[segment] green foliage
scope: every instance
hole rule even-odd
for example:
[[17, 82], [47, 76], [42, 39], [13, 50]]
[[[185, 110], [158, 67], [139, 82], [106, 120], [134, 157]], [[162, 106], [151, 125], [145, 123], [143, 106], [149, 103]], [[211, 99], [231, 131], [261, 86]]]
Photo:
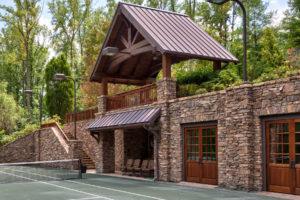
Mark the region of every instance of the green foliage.
[[283, 29], [285, 30], [284, 37], [286, 38], [287, 42], [290, 47], [300, 48], [300, 0], [289, 0], [288, 4], [290, 9], [285, 12], [285, 17], [282, 24], [283, 24]]
[[24, 129], [13, 133], [9, 135], [1, 134], [0, 135], [0, 147], [12, 142], [13, 142], [18, 139], [23, 137], [39, 129], [39, 125], [27, 124]]
[[55, 123], [55, 122], [59, 124], [58, 125], [63, 129], [63, 125], [61, 124], [61, 120], [62, 121], [60, 116], [56, 114], [51, 118], [49, 118], [47, 119], [42, 121], [42, 124], [46, 124]]
[[8, 94], [7, 93], [6, 86], [7, 88], [7, 83], [5, 82], [0, 82], [0, 114], [1, 112], [0, 119], [0, 130], [7, 132], [5, 133], [9, 133], [18, 127], [18, 124], [22, 124], [23, 123], [22, 119], [23, 115], [22, 114], [23, 110], [18, 106], [14, 99], [12, 95]]
[[64, 121], [66, 113], [71, 112], [73, 109], [74, 88], [74, 84], [72, 80], [68, 79], [60, 81], [55, 81], [53, 78], [54, 74], [58, 73], [62, 73], [67, 76], [71, 76], [71, 71], [70, 66], [67, 61], [65, 55], [61, 55], [56, 58], [52, 58], [46, 67], [45, 73], [46, 91], [46, 97], [45, 95], [46, 103], [46, 108], [50, 116], [54, 116], [55, 114], [59, 115], [63, 122]]

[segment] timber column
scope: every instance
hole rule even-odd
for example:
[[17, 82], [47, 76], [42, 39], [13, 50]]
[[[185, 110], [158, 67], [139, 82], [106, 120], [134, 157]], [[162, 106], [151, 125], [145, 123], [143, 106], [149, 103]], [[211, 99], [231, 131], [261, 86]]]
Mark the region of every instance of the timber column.
[[154, 152], [155, 156], [158, 154], [158, 160], [159, 172], [158, 176], [159, 180], [164, 181], [170, 181], [170, 143], [171, 135], [169, 105], [168, 100], [175, 99], [176, 97], [176, 80], [171, 78], [171, 67], [172, 61], [170, 55], [164, 54], [162, 57], [163, 79], [159, 80], [158, 81], [157, 99], [160, 104], [161, 108], [161, 117], [160, 115], [161, 130], [160, 134], [155, 135], [155, 141], [158, 145], [158, 152]]

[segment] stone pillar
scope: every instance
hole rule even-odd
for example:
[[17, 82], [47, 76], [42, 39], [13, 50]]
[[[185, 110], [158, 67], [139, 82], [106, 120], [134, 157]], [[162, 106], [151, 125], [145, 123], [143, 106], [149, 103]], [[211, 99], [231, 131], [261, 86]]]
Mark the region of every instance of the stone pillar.
[[169, 181], [170, 179], [170, 129], [170, 123], [169, 108], [168, 103], [163, 103], [161, 107], [161, 114], [160, 118], [161, 130], [160, 135], [157, 139], [158, 145], [158, 155], [159, 175], [159, 180], [164, 181]]
[[160, 101], [164, 101], [174, 99], [176, 98], [176, 80], [172, 78], [165, 77], [157, 81], [158, 85], [157, 94], [157, 98], [158, 102]]
[[124, 129], [117, 129], [114, 131], [115, 143], [114, 149], [115, 153], [115, 173], [121, 174], [122, 172], [122, 170], [125, 164], [125, 157], [124, 140]]
[[254, 152], [254, 136], [255, 134], [253, 112], [253, 98], [251, 85], [243, 85], [233, 89], [231, 88], [227, 89], [225, 98], [224, 107], [225, 115], [219, 125], [225, 126], [218, 133], [218, 150], [219, 148], [218, 157], [219, 181], [219, 185], [225, 187], [233, 189], [239, 189], [252, 190], [253, 186], [254, 172], [253, 170], [254, 166], [253, 150]]
[[99, 149], [100, 159], [98, 163], [96, 163], [96, 169], [97, 173], [113, 173], [115, 169], [114, 165], [115, 163], [114, 141], [114, 133], [110, 131], [111, 132], [102, 132], [98, 135], [100, 136]]
[[106, 95], [102, 95], [98, 97], [98, 111], [97, 116], [100, 115], [104, 115], [106, 111], [106, 104], [107, 100], [106, 102], [107, 98], [106, 98], [107, 96]]

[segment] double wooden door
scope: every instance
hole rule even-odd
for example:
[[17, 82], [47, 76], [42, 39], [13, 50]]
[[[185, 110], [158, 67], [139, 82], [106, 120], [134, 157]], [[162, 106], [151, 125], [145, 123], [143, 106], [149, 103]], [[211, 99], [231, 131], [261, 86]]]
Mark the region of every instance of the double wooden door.
[[185, 175], [186, 181], [193, 182], [203, 183], [208, 184], [217, 184], [218, 182], [217, 154], [217, 126], [211, 126], [207, 127], [185, 128]]
[[266, 128], [267, 150], [267, 187], [269, 191], [276, 192], [295, 194], [300, 194], [300, 119], [294, 119], [292, 120], [285, 120], [266, 122]]

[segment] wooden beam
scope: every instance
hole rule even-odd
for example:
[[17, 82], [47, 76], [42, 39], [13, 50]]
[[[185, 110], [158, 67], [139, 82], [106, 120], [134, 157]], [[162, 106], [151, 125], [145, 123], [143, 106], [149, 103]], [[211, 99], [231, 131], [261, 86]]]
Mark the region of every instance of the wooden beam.
[[104, 96], [108, 95], [108, 86], [107, 79], [103, 78], [101, 84], [101, 95], [106, 95]]
[[221, 62], [219, 61], [214, 61], [213, 64], [213, 68], [214, 72], [220, 70], [221, 70]]
[[146, 46], [132, 50], [131, 52], [130, 50], [130, 56], [129, 54], [125, 54], [119, 55], [120, 53], [115, 56], [117, 57], [118, 58], [114, 59], [115, 55], [112, 59], [112, 60], [110, 64], [107, 69], [113, 72], [114, 72], [116, 66], [120, 65], [123, 62], [127, 60], [132, 56], [134, 56], [147, 52], [152, 51], [152, 47], [153, 46], [149, 45], [147, 46]]
[[114, 74], [100, 73], [95, 74], [100, 77], [102, 77], [102, 84], [104, 79], [111, 79], [109, 78], [116, 79], [128, 80], [139, 81], [150, 82], [154, 82], [157, 80], [154, 78], [141, 77], [133, 76], [123, 76]]
[[162, 57], [162, 63], [163, 75], [164, 79], [166, 77], [171, 78], [171, 56], [167, 54], [163, 54]]

